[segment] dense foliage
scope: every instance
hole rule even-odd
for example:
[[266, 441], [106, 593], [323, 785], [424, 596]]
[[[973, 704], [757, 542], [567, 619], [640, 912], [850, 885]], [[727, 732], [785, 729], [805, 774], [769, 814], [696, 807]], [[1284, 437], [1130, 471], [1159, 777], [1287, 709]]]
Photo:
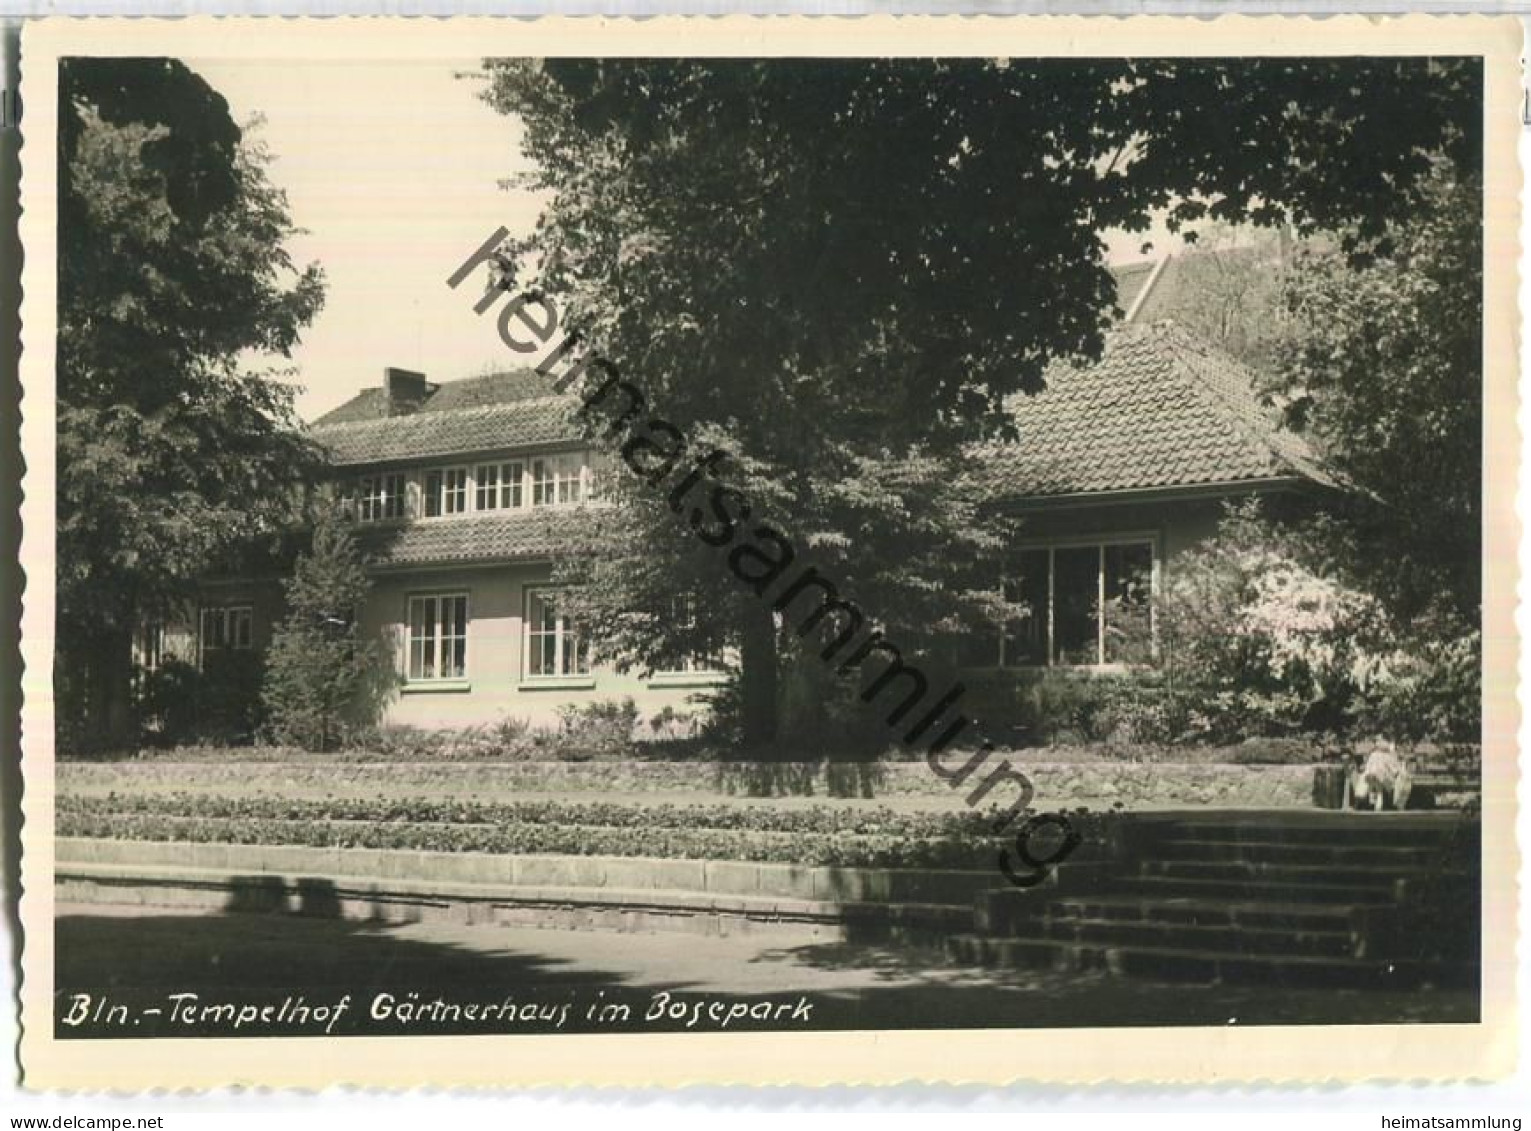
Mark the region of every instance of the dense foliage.
[[1286, 320], [1275, 387], [1292, 425], [1307, 430], [1356, 486], [1347, 516], [1359, 551], [1350, 564], [1353, 573], [1402, 617], [1453, 616], [1462, 624], [1476, 624], [1481, 600], [1483, 492], [1483, 277], [1482, 190], [1480, 178], [1443, 171], [1426, 183], [1427, 207], [1389, 228], [1386, 249], [1358, 266], [1323, 248], [1305, 249], [1298, 257], [1282, 291]]
[[224, 746], [249, 743], [261, 733], [265, 718], [260, 692], [265, 670], [265, 657], [256, 651], [217, 650], [206, 653], [200, 666], [177, 659], [166, 659], [154, 671], [142, 673], [137, 684], [136, 714], [143, 741], [162, 748], [204, 743]]
[[1368, 242], [1352, 226], [1350, 243], [1365, 254], [1346, 255], [1332, 232], [1308, 240], [1261, 239], [1247, 231], [1215, 233], [1177, 261], [1173, 289], [1158, 309], [1248, 364], [1266, 383], [1264, 390], [1292, 428], [1305, 433], [1354, 488], [1336, 509], [1347, 541], [1334, 543], [1347, 573], [1401, 619], [1457, 617], [1457, 632], [1478, 618], [1481, 584], [1483, 372], [1481, 351], [1483, 283], [1482, 179], [1442, 163], [1423, 184], [1421, 206]]
[[130, 640], [137, 623], [175, 611], [197, 578], [222, 562], [234, 547], [282, 529], [314, 453], [293, 428], [292, 391], [277, 369], [251, 369], [252, 358], [287, 355], [323, 301], [318, 267], [296, 268], [283, 248], [294, 232], [283, 194], [266, 179], [266, 155], [233, 123], [225, 100], [187, 66], [170, 59], [72, 58], [60, 63], [58, 411], [58, 687], [61, 739], [87, 744], [130, 741]]
[[[1476, 65], [1450, 60], [781, 61], [490, 60], [490, 105], [520, 117], [546, 208], [534, 236], [510, 250], [523, 281], [554, 295], [565, 319], [645, 389], [656, 413], [679, 425], [700, 453], [715, 445], [733, 455], [725, 474], [879, 622], [893, 630], [956, 623], [992, 596], [1005, 532], [978, 507], [982, 490], [965, 461], [966, 441], [1007, 431], [1006, 396], [1037, 391], [1054, 358], [1099, 356], [1114, 294], [1098, 233], [1112, 227], [1144, 231], [1159, 208], [1178, 226], [1203, 221], [1293, 222], [1300, 231], [1342, 227], [1369, 241], [1422, 205], [1433, 156], [1470, 169], [1478, 158]], [[753, 594], [741, 590], [645, 483], [625, 482], [627, 508], [570, 538], [569, 599], [621, 663], [652, 668], [704, 644], [737, 646], [745, 740], [776, 735], [783, 637]], [[801, 698], [824, 703], [835, 688]]]

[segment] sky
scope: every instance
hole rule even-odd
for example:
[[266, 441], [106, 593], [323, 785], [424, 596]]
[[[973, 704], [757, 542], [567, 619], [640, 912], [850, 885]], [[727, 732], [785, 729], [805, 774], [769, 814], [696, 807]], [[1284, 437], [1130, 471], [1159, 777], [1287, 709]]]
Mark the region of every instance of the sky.
[[[258, 114], [266, 120], [253, 134], [273, 154], [268, 176], [287, 194], [293, 221], [306, 232], [289, 243], [295, 263], [320, 262], [327, 279], [327, 302], [292, 355], [299, 385], [298, 414], [311, 421], [364, 388], [380, 385], [385, 366], [420, 370], [433, 380], [451, 380], [507, 366], [508, 356], [490, 321], [475, 317], [466, 289], [451, 291], [444, 280], [499, 226], [519, 236], [532, 230], [539, 208], [537, 194], [501, 188], [500, 181], [528, 170], [519, 148], [520, 124], [478, 101], [477, 58], [459, 63], [386, 61], [285, 61], [278, 63], [189, 58], [185, 61], [228, 99], [235, 120], [244, 123]], [[1160, 250], [1175, 249], [1163, 229], [1145, 235], [1107, 234], [1108, 262], [1139, 261], [1145, 237]]]
[[518, 235], [530, 231], [539, 207], [535, 194], [503, 191], [498, 182], [526, 168], [519, 151], [520, 126], [476, 99], [482, 84], [455, 76], [476, 70], [478, 59], [454, 66], [433, 62], [287, 62], [272, 64], [191, 58], [185, 61], [226, 97], [237, 122], [261, 113], [266, 123], [253, 133], [273, 154], [268, 176], [287, 194], [293, 221], [307, 232], [289, 242], [290, 254], [299, 265], [318, 260], [327, 276], [327, 301], [292, 357], [304, 390], [297, 399], [299, 415], [309, 421], [366, 387], [378, 385], [388, 365], [423, 371], [433, 379], [451, 379], [505, 365], [505, 350], [490, 322], [475, 317], [466, 290], [452, 291], [444, 281], [499, 225]]

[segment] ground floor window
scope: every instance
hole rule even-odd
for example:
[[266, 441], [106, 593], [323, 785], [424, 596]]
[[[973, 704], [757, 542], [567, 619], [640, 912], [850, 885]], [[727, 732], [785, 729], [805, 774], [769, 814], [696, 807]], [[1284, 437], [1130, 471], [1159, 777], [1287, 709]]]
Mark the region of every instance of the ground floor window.
[[1006, 599], [1025, 606], [1027, 613], [998, 630], [976, 630], [967, 634], [959, 650], [962, 664], [977, 667], [1091, 666], [1148, 663], [1153, 657], [1152, 600], [1155, 562], [1153, 542], [1134, 540], [1028, 548], [1018, 554], [1013, 571], [1004, 581]]
[[557, 590], [544, 588], [530, 588], [526, 591], [524, 672], [528, 678], [562, 677], [589, 674], [590, 662], [588, 642], [569, 617], [559, 612], [556, 604]]
[[468, 597], [462, 593], [412, 595], [408, 600], [407, 679], [413, 682], [463, 679], [467, 677], [467, 647]]
[[236, 650], [250, 650], [253, 645], [253, 609], [247, 605], [228, 605], [224, 606], [205, 606], [201, 609], [199, 643], [200, 649], [203, 654], [213, 651]]
[[713, 676], [722, 674], [726, 666], [722, 647], [715, 643], [701, 641], [697, 603], [694, 597], [687, 596], [671, 600], [667, 616], [678, 634], [698, 642], [695, 649], [668, 666], [657, 670], [654, 674], [661, 679], [672, 676]]

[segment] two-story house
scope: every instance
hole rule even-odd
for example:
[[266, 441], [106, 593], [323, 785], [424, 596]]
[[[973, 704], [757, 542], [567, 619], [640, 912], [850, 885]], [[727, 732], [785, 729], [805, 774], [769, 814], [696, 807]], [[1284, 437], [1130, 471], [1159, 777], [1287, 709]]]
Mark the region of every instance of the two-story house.
[[352, 497], [360, 540], [369, 555], [375, 583], [363, 627], [394, 639], [401, 685], [389, 721], [424, 726], [461, 726], [510, 715], [547, 725], [561, 706], [630, 696], [646, 717], [668, 705], [682, 710], [691, 691], [720, 682], [719, 672], [690, 670], [625, 676], [592, 663], [591, 642], [557, 607], [546, 529], [559, 510], [598, 505], [600, 469], [610, 465], [581, 438], [573, 417], [578, 401], [552, 392], [548, 379], [529, 371], [502, 373], [437, 384], [418, 373], [389, 368], [381, 386], [363, 391], [316, 422], [311, 434], [325, 449]]
[[[389, 368], [380, 387], [366, 388], [311, 427], [353, 500], [360, 538], [370, 553], [375, 582], [365, 626], [392, 639], [400, 681], [387, 721], [431, 727], [470, 725], [509, 716], [547, 725], [562, 705], [630, 697], [646, 717], [669, 706], [682, 711], [697, 688], [718, 682], [718, 673], [701, 670], [624, 675], [604, 668], [592, 658], [592, 643], [558, 608], [545, 522], [563, 508], [597, 505], [604, 457], [580, 438], [572, 395], [554, 395], [550, 380], [527, 370], [436, 383], [419, 373]], [[1118, 273], [1125, 316], [1098, 364], [1054, 367], [1044, 393], [1014, 400], [1018, 440], [979, 448], [997, 502], [1025, 518], [1006, 583], [1034, 612], [1023, 622], [964, 640], [960, 661], [971, 668], [1108, 667], [1148, 660], [1141, 643], [1152, 636], [1153, 598], [1178, 555], [1213, 532], [1225, 501], [1253, 494], [1268, 498], [1278, 513], [1338, 487], [1305, 440], [1285, 430], [1255, 395], [1252, 374], [1168, 321], [1152, 320], [1154, 292], [1170, 272], [1161, 264]], [[206, 589], [197, 623], [200, 649], [262, 647], [278, 614], [272, 588], [229, 582]]]

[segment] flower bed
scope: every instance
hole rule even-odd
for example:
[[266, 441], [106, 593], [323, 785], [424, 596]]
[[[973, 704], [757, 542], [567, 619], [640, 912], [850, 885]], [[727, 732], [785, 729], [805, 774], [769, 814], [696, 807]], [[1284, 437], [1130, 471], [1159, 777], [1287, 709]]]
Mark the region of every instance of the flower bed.
[[980, 835], [920, 838], [905, 835], [783, 832], [732, 829], [574, 826], [517, 823], [500, 825], [184, 817], [142, 813], [120, 815], [71, 813], [59, 816], [56, 835], [76, 838], [405, 850], [506, 855], [542, 854], [751, 861], [820, 866], [973, 869], [992, 865], [1001, 840]]
[[143, 817], [170, 817], [215, 821], [360, 822], [369, 824], [508, 825], [580, 826], [619, 829], [692, 829], [786, 833], [885, 835], [923, 838], [982, 834], [997, 812], [916, 813], [827, 805], [788, 809], [765, 806], [659, 804], [640, 806], [616, 802], [566, 802], [549, 800], [493, 802], [422, 797], [336, 797], [320, 799], [285, 798], [267, 795], [242, 797], [182, 791], [166, 794], [60, 796], [55, 805], [60, 820]]
[[[145, 793], [166, 795], [188, 790], [243, 797], [267, 794], [283, 798], [307, 796], [395, 797], [414, 801], [424, 797], [517, 800], [538, 794], [604, 794], [637, 804], [654, 795], [691, 795], [699, 801], [729, 798], [788, 798], [813, 803], [844, 798], [864, 805], [872, 798], [907, 806], [960, 809], [966, 791], [953, 790], [923, 762], [850, 765], [803, 763], [764, 764], [619, 762], [587, 763], [256, 763], [215, 762], [182, 764], [150, 761], [127, 763], [63, 763], [56, 770], [60, 795]], [[1013, 755], [1010, 760], [1032, 780], [1037, 809], [1109, 808], [1118, 803], [1130, 808], [1234, 807], [1305, 808], [1312, 805], [1311, 765], [1209, 765], [1033, 762]], [[961, 766], [958, 754], [948, 764]]]

